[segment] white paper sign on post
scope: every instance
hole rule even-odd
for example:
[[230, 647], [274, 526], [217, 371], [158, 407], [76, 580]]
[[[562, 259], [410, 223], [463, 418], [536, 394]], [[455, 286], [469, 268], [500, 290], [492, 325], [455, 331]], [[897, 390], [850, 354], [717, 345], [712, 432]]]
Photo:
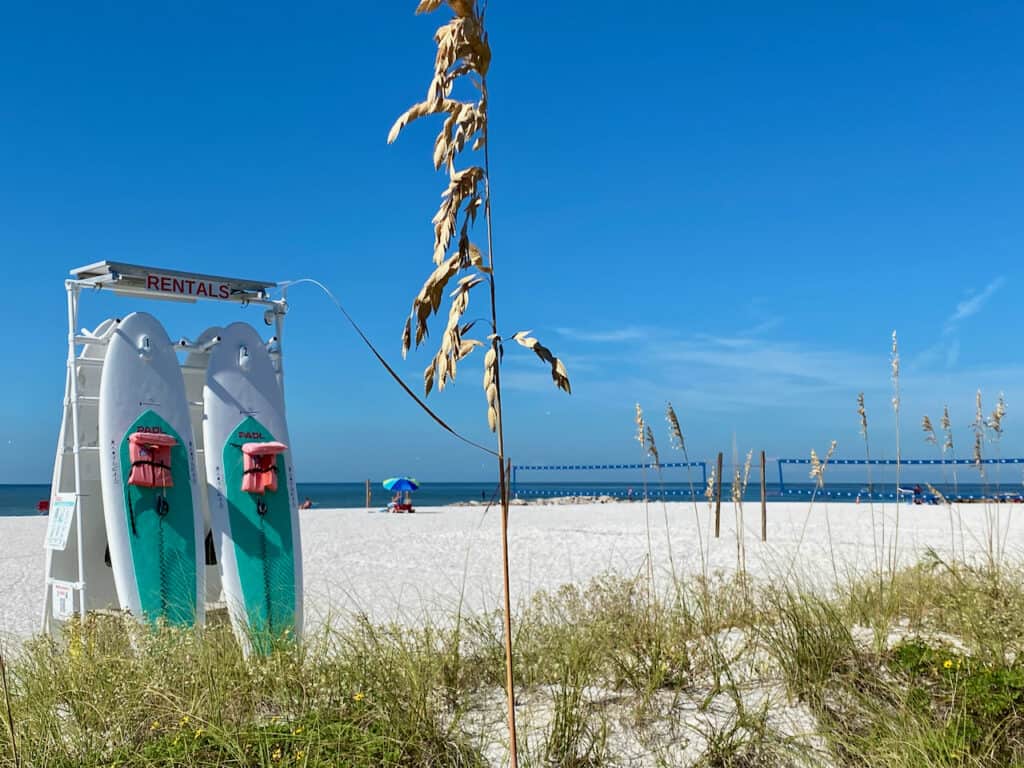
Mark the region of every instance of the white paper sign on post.
[[63, 551], [66, 547], [68, 538], [76, 507], [74, 494], [55, 494], [49, 509], [49, 518], [45, 544], [46, 549]]
[[55, 620], [61, 621], [65, 621], [73, 616], [74, 610], [74, 584], [62, 581], [52, 581], [52, 615]]

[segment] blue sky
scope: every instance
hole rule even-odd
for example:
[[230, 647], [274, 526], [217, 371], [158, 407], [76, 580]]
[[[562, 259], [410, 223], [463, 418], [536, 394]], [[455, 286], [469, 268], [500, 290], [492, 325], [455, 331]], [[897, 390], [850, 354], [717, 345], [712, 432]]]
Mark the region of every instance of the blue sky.
[[[569, 1], [534, 8], [495, 0], [490, 4], [492, 161], [500, 321], [507, 334], [528, 327], [567, 361], [575, 394], [556, 393], [543, 367], [521, 350], [505, 356], [510, 451], [517, 462], [636, 460], [632, 405], [639, 400], [660, 428], [665, 400], [675, 402], [694, 455], [765, 448], [770, 455], [805, 455], [837, 438], [840, 456], [862, 455], [854, 398], [865, 391], [876, 455], [895, 452], [888, 357], [890, 332], [899, 329], [903, 366], [904, 455], [926, 455], [919, 418], [950, 404], [959, 444], [967, 450], [975, 389], [982, 388], [987, 413], [1003, 390], [1009, 407], [1002, 454], [1024, 452], [1016, 415], [1024, 390], [1020, 353], [1024, 177], [1024, 67], [1019, 48], [1024, 9], [1013, 3], [653, 3], [630, 6]], [[444, 180], [430, 168], [433, 125], [416, 124], [391, 147], [384, 142], [393, 118], [424, 93], [432, 68], [435, 18], [413, 16], [414, 3], [103, 3], [92, 6], [39, 2], [8, 7], [0, 36], [0, 246], [6, 276], [0, 482], [48, 480], [58, 425], [65, 349], [63, 277], [71, 266], [107, 259], [274, 280], [311, 276], [326, 281], [411, 382], [419, 382], [427, 352], [400, 363], [400, 330], [412, 299], [430, 268], [431, 218]], [[428, 480], [491, 477], [492, 463], [437, 431], [385, 376], [326, 299], [310, 288], [295, 288], [286, 333], [287, 399], [300, 480], [355, 480], [406, 471]], [[91, 295], [84, 304], [83, 326], [142, 307], [157, 312], [175, 337], [248, 315], [229, 305], [183, 307]], [[429, 399], [442, 415], [474, 438], [487, 439], [478, 364], [465, 362], [457, 387]]]

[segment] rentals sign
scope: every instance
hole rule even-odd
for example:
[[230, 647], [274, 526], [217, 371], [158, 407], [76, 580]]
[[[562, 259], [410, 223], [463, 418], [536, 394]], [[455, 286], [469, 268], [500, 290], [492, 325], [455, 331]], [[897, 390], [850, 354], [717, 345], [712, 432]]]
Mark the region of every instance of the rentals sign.
[[145, 286], [147, 290], [157, 292], [197, 298], [224, 299], [230, 299], [232, 294], [231, 287], [228, 283], [178, 275], [170, 275], [150, 272], [145, 275]]

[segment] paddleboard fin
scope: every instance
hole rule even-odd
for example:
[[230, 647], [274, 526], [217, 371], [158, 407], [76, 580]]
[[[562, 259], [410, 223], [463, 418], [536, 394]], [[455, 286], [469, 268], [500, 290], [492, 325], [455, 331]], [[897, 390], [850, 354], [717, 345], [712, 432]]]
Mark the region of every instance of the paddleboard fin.
[[218, 562], [216, 552], [212, 531], [208, 531], [206, 535], [204, 544], [205, 554], [205, 562], [207, 566], [217, 565]]

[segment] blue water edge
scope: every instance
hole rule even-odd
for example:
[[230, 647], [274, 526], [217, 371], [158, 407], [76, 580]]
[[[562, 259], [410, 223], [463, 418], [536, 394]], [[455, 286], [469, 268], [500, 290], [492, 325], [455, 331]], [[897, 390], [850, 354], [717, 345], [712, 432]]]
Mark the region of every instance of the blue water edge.
[[[514, 494], [525, 501], [565, 496], [607, 496], [624, 500], [659, 499], [670, 501], [706, 500], [706, 487], [697, 483], [650, 483], [645, 487], [642, 481], [637, 483], [619, 482], [557, 482], [519, 483]], [[893, 501], [897, 495], [897, 486], [892, 483], [875, 483], [869, 488], [865, 483], [831, 483], [819, 489], [808, 483], [768, 483], [767, 498], [772, 501], [807, 500], [814, 496], [823, 501]], [[493, 501], [498, 497], [496, 484], [463, 482], [453, 483], [425, 483], [412, 496], [417, 506], [440, 506], [473, 501]], [[358, 508], [367, 506], [365, 484], [361, 482], [342, 483], [299, 483], [298, 491], [300, 501], [308, 498], [315, 508]], [[27, 485], [0, 485], [0, 516], [29, 516], [39, 514], [36, 504], [49, 498], [50, 487], [43, 484]], [[947, 499], [1001, 498], [1010, 501], [1020, 501], [1021, 484], [978, 484], [960, 483], [955, 487], [950, 484], [932, 484], [932, 488]], [[384, 508], [392, 495], [377, 484], [371, 487], [370, 508]], [[760, 499], [760, 485], [751, 481], [742, 496], [745, 503]], [[914, 484], [902, 482], [899, 497], [912, 502]], [[926, 486], [920, 489], [919, 499], [925, 502], [942, 501]], [[722, 489], [722, 502], [729, 503], [732, 499], [732, 488], [727, 482]]]

